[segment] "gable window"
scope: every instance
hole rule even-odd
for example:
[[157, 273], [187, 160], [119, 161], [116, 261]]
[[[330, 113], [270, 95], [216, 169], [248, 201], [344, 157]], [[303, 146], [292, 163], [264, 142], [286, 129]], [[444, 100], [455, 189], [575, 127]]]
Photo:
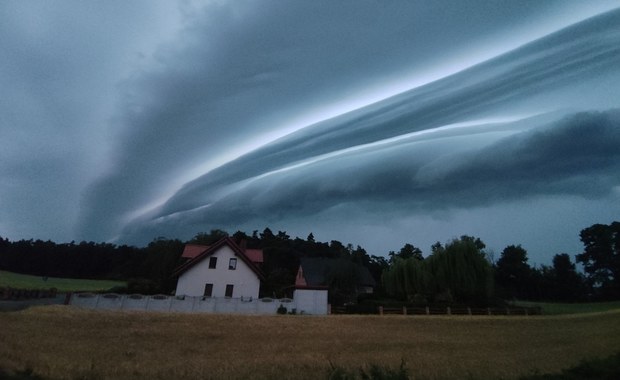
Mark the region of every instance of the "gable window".
[[209, 269], [215, 269], [216, 267], [217, 261], [217, 257], [211, 257], [209, 261]]
[[211, 297], [212, 295], [213, 288], [213, 284], [208, 283], [206, 284], [205, 285], [204, 292], [203, 296], [207, 297]]
[[237, 259], [235, 258], [230, 258], [229, 261], [229, 270], [235, 270], [236, 268], [237, 263]]
[[235, 287], [231, 284], [227, 284], [229, 285], [226, 285], [225, 296], [231, 298], [233, 295], [233, 287]]

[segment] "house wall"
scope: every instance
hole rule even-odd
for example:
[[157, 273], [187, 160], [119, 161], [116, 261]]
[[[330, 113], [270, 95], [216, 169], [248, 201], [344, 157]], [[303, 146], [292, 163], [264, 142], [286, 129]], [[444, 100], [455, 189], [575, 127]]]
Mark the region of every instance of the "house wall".
[[[260, 280], [256, 274], [241, 258], [237, 257], [232, 249], [228, 246], [224, 245], [209, 257], [207, 257], [182, 274], [178, 279], [176, 291], [176, 295], [201, 296], [204, 294], [205, 284], [209, 283], [213, 284], [212, 297], [224, 297], [227, 283], [233, 285], [233, 298], [244, 297], [248, 297], [258, 298], [260, 284]], [[235, 270], [229, 270], [229, 258], [237, 258], [237, 265]], [[210, 269], [209, 266], [210, 257], [217, 257], [217, 264], [215, 269]]]
[[328, 289], [320, 290], [312, 289], [296, 289], [294, 292], [294, 298], [297, 310], [297, 313], [306, 314], [315, 314], [324, 315], [328, 314]]

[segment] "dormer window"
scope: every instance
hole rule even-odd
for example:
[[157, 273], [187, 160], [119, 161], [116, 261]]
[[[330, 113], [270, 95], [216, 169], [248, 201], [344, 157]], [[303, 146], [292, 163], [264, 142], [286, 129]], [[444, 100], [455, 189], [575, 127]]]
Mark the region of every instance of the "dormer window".
[[229, 270], [235, 270], [236, 268], [237, 262], [237, 258], [230, 258], [229, 261]]

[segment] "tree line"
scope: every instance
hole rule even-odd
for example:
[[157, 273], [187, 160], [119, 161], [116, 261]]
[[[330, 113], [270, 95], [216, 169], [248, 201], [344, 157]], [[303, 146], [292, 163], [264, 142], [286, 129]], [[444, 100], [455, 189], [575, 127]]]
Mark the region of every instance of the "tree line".
[[[329, 242], [317, 242], [311, 232], [306, 239], [292, 238], [284, 231], [274, 232], [268, 228], [248, 234], [238, 231], [229, 236], [251, 248], [263, 249], [265, 280], [261, 286], [261, 295], [280, 297], [290, 295], [299, 263], [302, 257], [320, 257], [338, 260], [337, 270], [329, 274], [330, 300], [335, 303], [354, 302], [357, 298], [354, 266], [362, 266], [368, 269], [378, 285], [374, 297], [386, 297], [413, 303], [451, 303], [486, 304], [508, 299], [562, 301], [568, 302], [590, 300], [620, 299], [620, 221], [608, 225], [596, 224], [582, 230], [580, 236], [585, 248], [573, 261], [566, 252], [554, 255], [550, 266], [531, 267], [528, 262], [527, 251], [519, 245], [506, 246], [496, 261], [480, 238], [469, 236], [463, 236], [443, 244], [438, 242], [431, 247], [431, 253], [425, 258], [420, 249], [407, 242], [398, 252], [390, 252], [384, 256], [370, 255], [361, 247], [333, 240]], [[171, 274], [183, 261], [181, 254], [186, 243], [209, 245], [230, 234], [220, 229], [197, 234], [188, 241], [158, 237], [144, 247], [88, 242], [58, 244], [50, 241], [34, 240], [21, 240], [13, 242], [0, 236], [0, 269], [40, 276], [128, 280], [127, 292], [156, 293], [171, 293], [177, 283]], [[577, 270], [576, 264], [582, 265], [583, 273]]]
[[[596, 224], [584, 229], [579, 234], [585, 250], [576, 256], [574, 263], [568, 253], [558, 253], [553, 256], [551, 265], [529, 266], [526, 250], [520, 245], [510, 245], [503, 249], [497, 262], [490, 252], [485, 251], [486, 246], [480, 239], [464, 235], [442, 246], [439, 242], [433, 245], [429, 256], [424, 258], [419, 249], [407, 244], [399, 253], [391, 252], [389, 266], [383, 273], [384, 290], [389, 296], [416, 303], [433, 302], [495, 303], [501, 300], [525, 300], [570, 302], [620, 299], [620, 222], [613, 222], [609, 225]], [[577, 270], [576, 264], [582, 265], [583, 273]]]

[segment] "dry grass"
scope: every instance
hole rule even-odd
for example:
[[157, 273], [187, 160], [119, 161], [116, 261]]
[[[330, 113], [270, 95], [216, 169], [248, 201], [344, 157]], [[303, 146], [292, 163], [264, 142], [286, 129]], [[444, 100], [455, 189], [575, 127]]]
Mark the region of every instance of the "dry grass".
[[403, 358], [412, 376], [428, 379], [495, 378], [513, 379], [536, 371], [549, 372], [575, 365], [583, 359], [606, 356], [620, 350], [620, 311], [584, 315], [535, 317], [339, 316], [318, 317], [304, 316], [260, 316], [196, 315], [89, 311], [60, 306], [34, 308], [15, 313], [0, 313], [0, 368], [19, 370], [30, 368], [37, 374], [47, 378], [60, 379], [96, 378], [103, 379], [288, 378], [303, 379], [325, 378], [330, 361], [335, 365], [352, 369], [372, 363], [397, 368]]

